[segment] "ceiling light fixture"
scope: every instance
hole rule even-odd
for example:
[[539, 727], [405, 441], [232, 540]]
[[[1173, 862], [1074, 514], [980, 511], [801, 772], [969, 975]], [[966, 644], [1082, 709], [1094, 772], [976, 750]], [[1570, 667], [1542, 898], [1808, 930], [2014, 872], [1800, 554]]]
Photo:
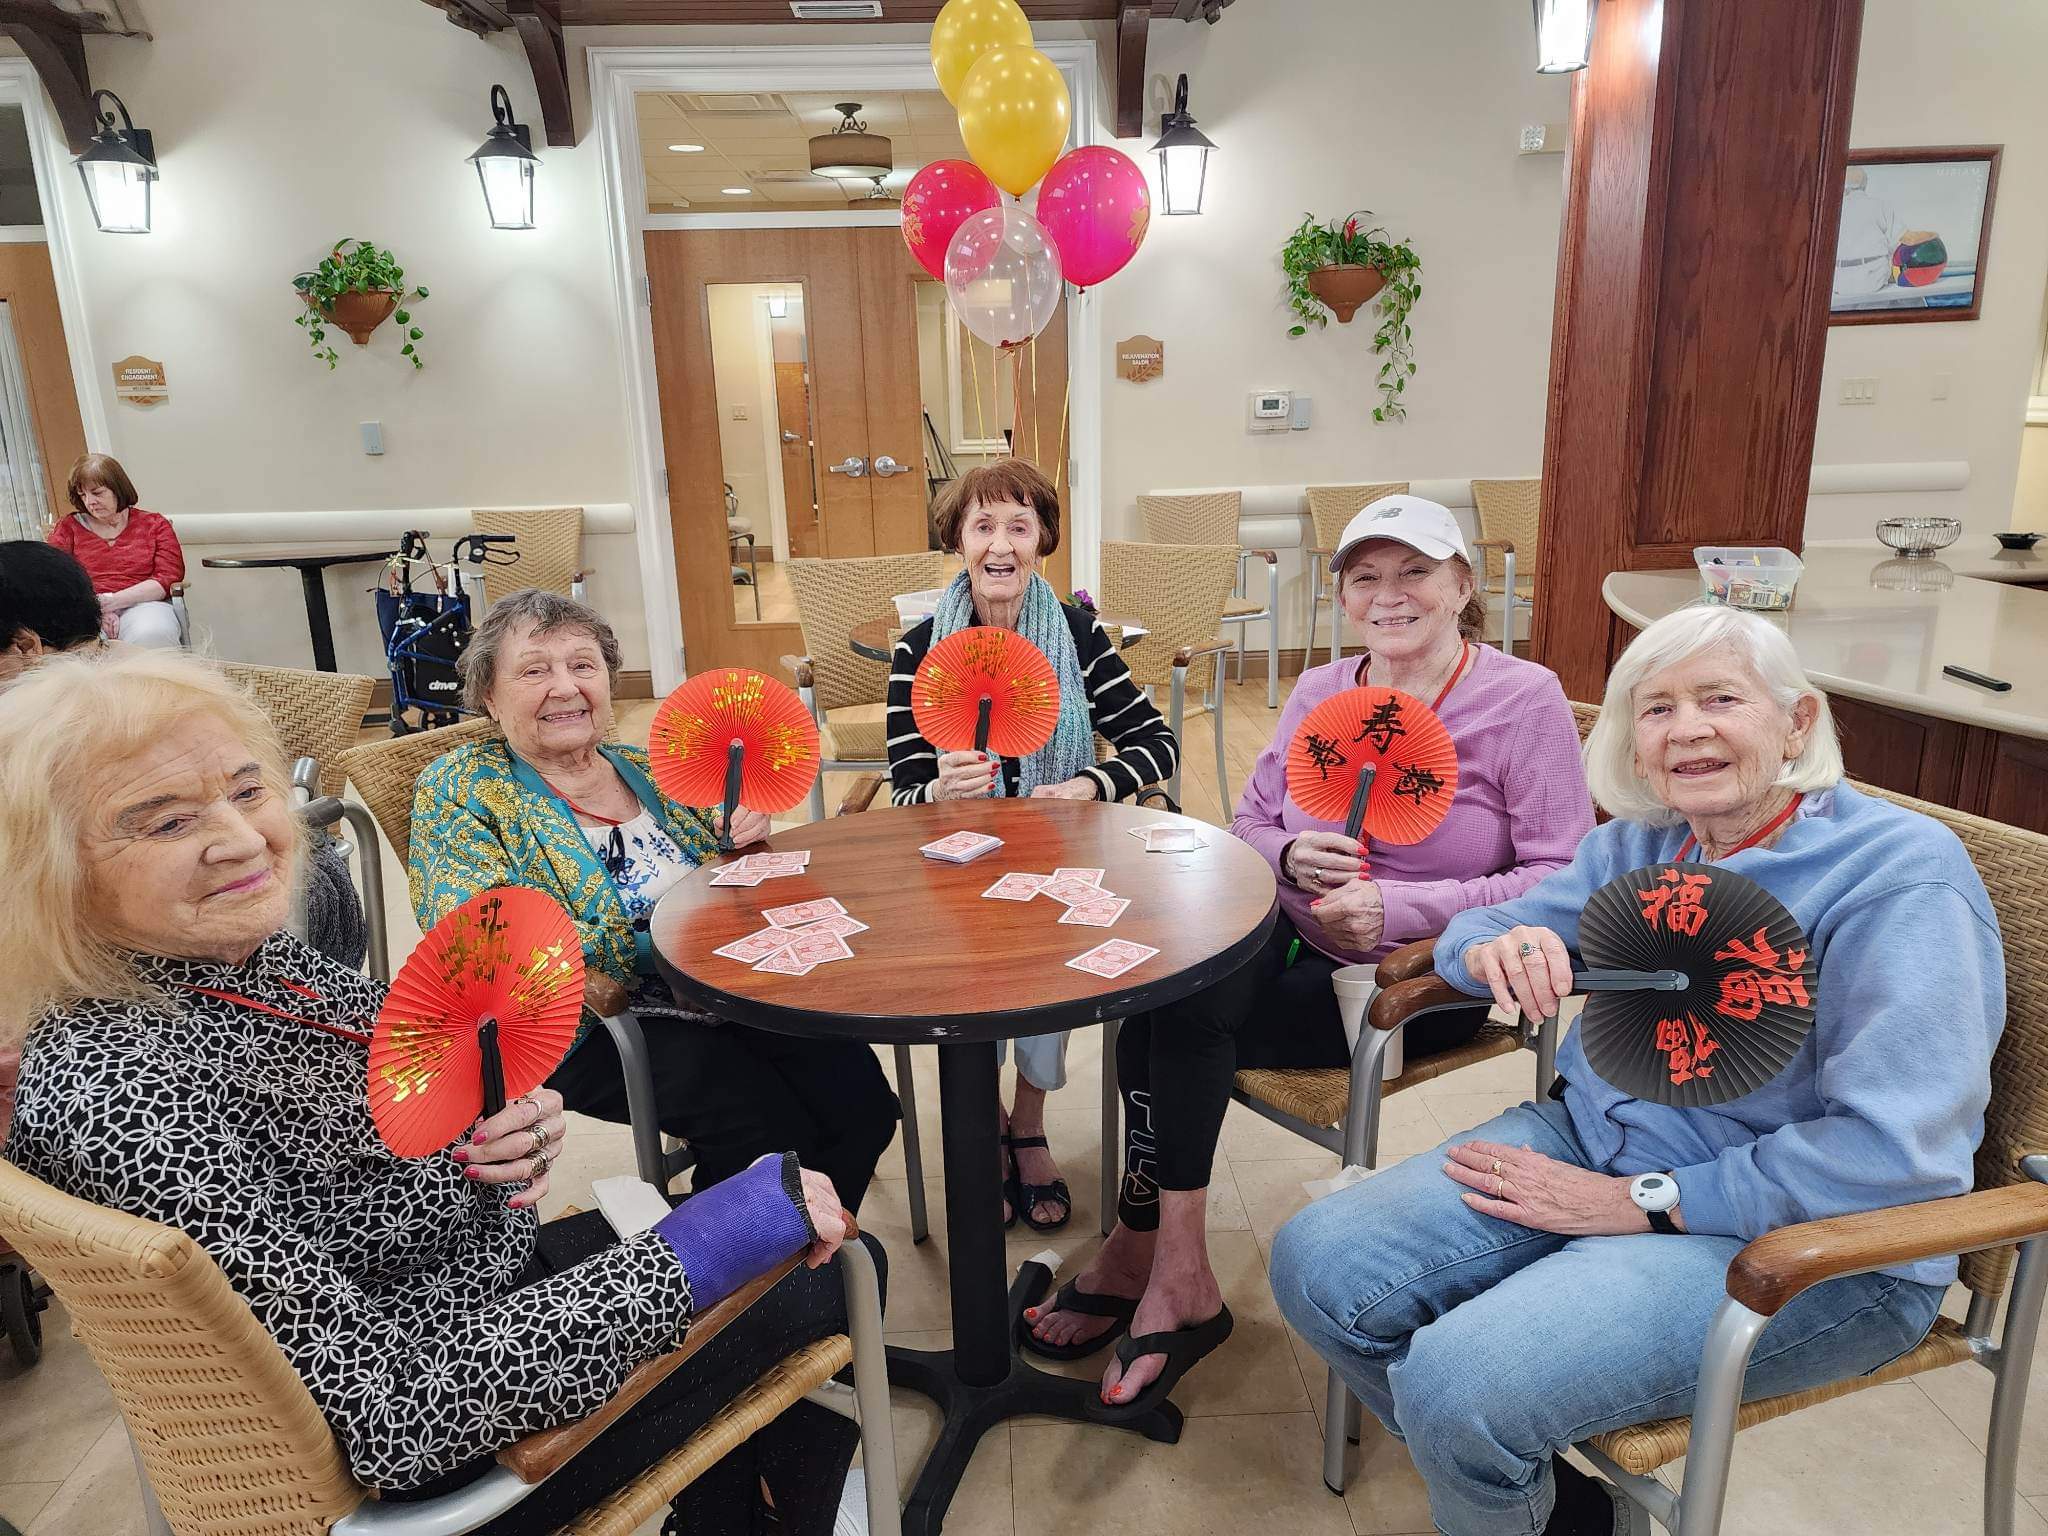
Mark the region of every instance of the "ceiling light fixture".
[[857, 102], [834, 103], [834, 109], [842, 114], [842, 121], [832, 132], [811, 137], [808, 144], [810, 165], [813, 174], [838, 179], [863, 179], [887, 176], [893, 168], [893, 151], [891, 142], [886, 136], [868, 133], [866, 123], [857, 117], [862, 105]]
[[493, 85], [490, 97], [495, 124], [485, 142], [468, 159], [477, 169], [491, 222], [494, 229], [523, 230], [534, 228], [534, 170], [539, 158], [530, 149], [530, 132], [526, 126], [514, 122], [509, 95], [501, 85]]
[[667, 146], [668, 150], [675, 153], [690, 154], [703, 153], [705, 146], [701, 144], [691, 143], [675, 143]]
[[1208, 155], [1216, 146], [1198, 130], [1188, 108], [1188, 76], [1183, 73], [1178, 77], [1174, 108], [1162, 117], [1162, 135], [1152, 148], [1158, 153], [1163, 210], [1170, 215], [1201, 213]]
[[1597, 0], [1532, 0], [1538, 47], [1538, 72], [1548, 74], [1575, 72], [1588, 67]]
[[723, 195], [732, 196], [743, 196], [750, 195], [752, 190], [750, 187], [725, 187], [720, 189]]
[[[111, 233], [149, 233], [151, 225], [151, 185], [159, 178], [150, 131], [135, 128], [123, 103], [109, 90], [95, 90], [91, 104], [100, 124], [87, 149], [74, 161], [84, 183], [98, 229]], [[121, 126], [115, 126], [117, 112]]]

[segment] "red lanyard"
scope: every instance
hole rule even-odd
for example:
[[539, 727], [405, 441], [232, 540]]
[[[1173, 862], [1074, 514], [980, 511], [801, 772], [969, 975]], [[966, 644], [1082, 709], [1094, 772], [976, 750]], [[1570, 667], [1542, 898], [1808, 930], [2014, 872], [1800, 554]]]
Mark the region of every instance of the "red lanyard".
[[542, 782], [576, 815], [616, 828], [635, 818], [638, 814], [624, 818], [613, 818], [581, 807], [559, 788], [543, 778]]
[[[1472, 649], [1469, 643], [1461, 644], [1461, 655], [1457, 666], [1438, 694], [1431, 707], [1433, 711], [1440, 711], [1445, 699], [1468, 667], [1471, 657]], [[1356, 677], [1360, 686], [1366, 686], [1366, 675], [1371, 658], [1369, 653], [1361, 659]]]
[[[1720, 856], [1723, 860], [1767, 840], [1790, 821], [1801, 805], [1804, 797], [1796, 795], [1784, 809], [1766, 825]], [[1689, 833], [1675, 856], [1677, 861], [1684, 861], [1697, 846], [1697, 838]]]
[[[231, 1003], [313, 1029], [362, 1043], [370, 1043], [372, 1034], [345, 1026], [315, 1020], [281, 1010], [241, 994], [184, 983], [174, 983], [184, 990]], [[280, 982], [288, 989], [316, 1001], [326, 1000], [305, 986], [288, 982]]]

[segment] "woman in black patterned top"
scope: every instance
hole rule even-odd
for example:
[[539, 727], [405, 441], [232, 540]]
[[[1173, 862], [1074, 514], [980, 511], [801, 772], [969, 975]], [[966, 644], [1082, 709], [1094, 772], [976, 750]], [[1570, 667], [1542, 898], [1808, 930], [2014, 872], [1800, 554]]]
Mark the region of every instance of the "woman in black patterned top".
[[[400, 1160], [381, 1144], [366, 1107], [368, 1040], [385, 989], [279, 931], [300, 853], [276, 741], [259, 710], [203, 662], [142, 652], [115, 660], [58, 658], [0, 694], [0, 863], [17, 887], [0, 907], [0, 1045], [25, 1037], [8, 1156], [25, 1171], [77, 1197], [179, 1228], [207, 1250], [280, 1346], [333, 1428], [354, 1475], [375, 1489], [439, 1494], [479, 1475], [498, 1448], [601, 1407], [635, 1366], [678, 1346], [697, 1311], [807, 1245], [815, 1269], [844, 1233], [829, 1180], [774, 1157], [688, 1201], [646, 1234], [608, 1246], [581, 1217], [538, 1231], [535, 1211], [566, 1130], [558, 1095], [544, 1088], [513, 1103], [443, 1154]], [[548, 1530], [601, 1499], [682, 1441], [746, 1383], [800, 1343], [844, 1329], [835, 1276], [798, 1271], [558, 1474], [486, 1528], [497, 1535]], [[823, 1410], [798, 1410], [676, 1501], [692, 1533], [745, 1529], [765, 1481], [787, 1526], [829, 1531], [853, 1429]]]

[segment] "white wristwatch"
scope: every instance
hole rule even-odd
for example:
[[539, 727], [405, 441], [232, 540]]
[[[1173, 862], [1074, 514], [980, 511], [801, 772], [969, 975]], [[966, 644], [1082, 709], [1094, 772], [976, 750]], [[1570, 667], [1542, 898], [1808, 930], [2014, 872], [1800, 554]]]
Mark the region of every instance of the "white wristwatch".
[[1680, 1203], [1680, 1192], [1674, 1177], [1668, 1173], [1645, 1173], [1634, 1178], [1629, 1185], [1629, 1194], [1633, 1203], [1646, 1214], [1652, 1231], [1675, 1235], [1680, 1230], [1667, 1214]]

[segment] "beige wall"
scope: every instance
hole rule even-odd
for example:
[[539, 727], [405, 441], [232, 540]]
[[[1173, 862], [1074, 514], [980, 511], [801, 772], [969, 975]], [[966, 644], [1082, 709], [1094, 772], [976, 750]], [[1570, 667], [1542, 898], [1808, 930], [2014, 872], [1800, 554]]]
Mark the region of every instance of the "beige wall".
[[2016, 488], [2011, 511], [2010, 527], [2015, 530], [2048, 533], [2048, 421], [2023, 428]]

